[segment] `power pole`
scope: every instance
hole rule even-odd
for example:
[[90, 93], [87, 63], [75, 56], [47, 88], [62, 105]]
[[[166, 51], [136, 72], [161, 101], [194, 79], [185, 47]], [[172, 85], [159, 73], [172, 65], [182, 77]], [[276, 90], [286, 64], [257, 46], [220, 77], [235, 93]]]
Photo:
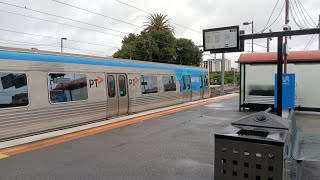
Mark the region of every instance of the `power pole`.
[[63, 42], [68, 39], [66, 38], [61, 38], [61, 54], [63, 51]]
[[225, 55], [226, 54], [222, 53], [221, 66], [221, 95], [225, 94], [224, 93], [224, 83], [225, 69]]
[[[251, 28], [252, 31], [252, 35], [254, 33], [254, 29], [253, 31], [254, 25], [253, 24], [254, 22], [252, 20], [251, 24], [252, 26], [252, 30]], [[251, 51], [253, 54], [253, 45], [254, 47], [253, 41], [253, 37], [252, 39], [252, 47]]]
[[[269, 37], [267, 39], [267, 52], [270, 52], [270, 42], [272, 39], [273, 38]], [[269, 32], [272, 33], [272, 31], [273, 30], [269, 29]]]
[[[252, 22], [244, 22], [243, 24], [244, 26], [252, 24], [251, 25], [251, 29], [253, 35], [254, 31], [254, 29], [253, 31], [254, 25], [253, 26], [254, 22], [255, 21], [250, 21]], [[251, 53], [253, 53], [253, 44], [254, 46], [253, 42], [253, 38], [252, 37], [252, 41], [251, 46], [252, 44], [251, 49]]]
[[[286, 3], [285, 10], [285, 24], [287, 25], [289, 22], [289, 0], [286, 0], [285, 3]], [[288, 72], [287, 71], [287, 51], [284, 55], [284, 73]], [[285, 36], [285, 48], [287, 45], [287, 36]]]

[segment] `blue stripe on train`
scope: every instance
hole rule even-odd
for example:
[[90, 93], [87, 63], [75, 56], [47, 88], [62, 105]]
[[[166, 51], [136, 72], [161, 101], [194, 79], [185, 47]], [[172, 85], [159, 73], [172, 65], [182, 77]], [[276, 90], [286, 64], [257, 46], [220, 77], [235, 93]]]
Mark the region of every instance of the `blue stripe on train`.
[[[90, 58], [77, 57], [61, 56], [56, 55], [40, 54], [24, 52], [16, 52], [0, 50], [0, 59], [21, 60], [32, 61], [45, 62], [60, 63], [83, 64], [91, 65], [110, 66], [124, 67], [135, 68], [142, 68], [159, 69], [170, 70], [174, 71], [181, 85], [182, 85], [182, 75], [192, 75], [190, 76], [200, 75], [207, 76], [207, 70], [205, 69], [174, 66], [163, 65], [159, 64], [146, 64], [138, 62], [125, 62], [117, 61], [110, 59], [102, 60]], [[199, 81], [192, 83], [192, 89], [199, 90]]]

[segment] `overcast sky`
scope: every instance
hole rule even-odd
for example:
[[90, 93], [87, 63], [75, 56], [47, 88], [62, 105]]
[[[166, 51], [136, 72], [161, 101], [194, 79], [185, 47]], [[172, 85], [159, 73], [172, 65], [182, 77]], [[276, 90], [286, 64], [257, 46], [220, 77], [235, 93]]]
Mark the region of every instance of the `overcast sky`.
[[[88, 54], [101, 56], [112, 55], [121, 45], [122, 38], [128, 33], [139, 33], [143, 28], [143, 23], [147, 21], [148, 14], [125, 5], [115, 0], [59, 0], [65, 3], [80, 7], [95, 12], [126, 22], [126, 23], [114, 20], [77, 9], [49, 0], [0, 0], [2, 2], [8, 3], [56, 15], [76, 20], [82, 22], [76, 22], [34, 12], [27, 9], [23, 9], [10, 6], [0, 3], [0, 44], [4, 46], [31, 48], [33, 47], [44, 50], [60, 51], [60, 38], [65, 37], [69, 39], [65, 42], [65, 51], [68, 52]], [[238, 25], [248, 33], [251, 32], [251, 26], [243, 26], [242, 23], [246, 21], [254, 21], [254, 32], [260, 32], [264, 28], [275, 4], [277, 0], [177, 0], [120, 0], [150, 13], [159, 13], [166, 14], [174, 24], [176, 37], [190, 38], [198, 45], [202, 45], [202, 29], [220, 27], [234, 25]], [[320, 0], [299, 0], [317, 25], [320, 12]], [[305, 36], [301, 37], [294, 37], [289, 42], [289, 46], [292, 50], [304, 50], [309, 41], [312, 36]], [[284, 22], [284, 13], [283, 11], [278, 20], [270, 27], [274, 31], [282, 30]], [[254, 47], [254, 52], [266, 52], [266, 40], [255, 40], [256, 45]], [[10, 12], [16, 13], [61, 23], [84, 28], [84, 29], [34, 19], [7, 13]], [[274, 14], [269, 24], [275, 19], [280, 12], [285, 0], [280, 0]], [[10, 30], [52, 37], [48, 38], [43, 37], [26, 35], [3, 31], [4, 30]], [[315, 26], [306, 13], [304, 14], [310, 23], [300, 21], [304, 28]], [[317, 49], [318, 43], [318, 37], [314, 37], [309, 50], [313, 50]], [[234, 61], [238, 59], [240, 53], [230, 53], [225, 56]], [[276, 39], [271, 42], [271, 50], [276, 51]], [[299, 29], [291, 18], [290, 26], [294, 29]], [[246, 44], [246, 52], [251, 50], [250, 40]], [[293, 5], [299, 4], [298, 0], [291, 0]], [[74, 42], [78, 41], [96, 44], [96, 45]], [[177, 24], [182, 25], [191, 29], [189, 29], [176, 25]], [[203, 59], [210, 58], [206, 54]], [[295, 5], [297, 14], [299, 11]]]

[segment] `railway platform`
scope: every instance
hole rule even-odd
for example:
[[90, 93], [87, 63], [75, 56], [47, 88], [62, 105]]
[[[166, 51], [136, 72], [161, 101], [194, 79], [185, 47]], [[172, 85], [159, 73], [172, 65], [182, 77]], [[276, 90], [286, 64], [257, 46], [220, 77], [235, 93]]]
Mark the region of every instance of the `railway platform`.
[[[229, 125], [233, 121], [252, 112], [238, 112], [238, 95], [232, 94], [181, 106], [171, 107], [157, 111], [150, 112], [141, 116], [137, 114], [126, 120], [103, 125], [69, 133], [69, 134], [55, 136], [51, 134], [51, 138], [11, 147], [8, 143], [2, 146], [7, 148], [0, 149], [0, 175], [2, 180], [17, 179], [41, 180], [46, 179], [110, 179], [114, 180], [119, 179], [181, 179], [212, 180], [214, 176], [213, 168], [214, 154], [213, 134], [218, 130]], [[320, 163], [314, 162], [303, 162], [302, 173], [308, 173], [310, 179], [319, 177]], [[298, 117], [298, 126], [302, 126], [306, 123], [299, 123]]]

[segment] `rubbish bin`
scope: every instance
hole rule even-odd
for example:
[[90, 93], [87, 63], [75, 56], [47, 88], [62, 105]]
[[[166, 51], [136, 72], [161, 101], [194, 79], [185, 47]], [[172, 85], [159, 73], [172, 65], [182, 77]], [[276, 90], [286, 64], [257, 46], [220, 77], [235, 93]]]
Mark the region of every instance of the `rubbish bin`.
[[278, 180], [287, 179], [289, 166], [287, 165], [290, 154], [290, 123], [288, 119], [284, 119], [278, 116], [263, 111], [246, 116], [236, 121], [229, 126], [223, 129], [218, 133], [214, 135], [215, 143], [215, 164], [214, 168], [215, 176], [215, 180], [235, 180], [239, 179], [244, 180]]

